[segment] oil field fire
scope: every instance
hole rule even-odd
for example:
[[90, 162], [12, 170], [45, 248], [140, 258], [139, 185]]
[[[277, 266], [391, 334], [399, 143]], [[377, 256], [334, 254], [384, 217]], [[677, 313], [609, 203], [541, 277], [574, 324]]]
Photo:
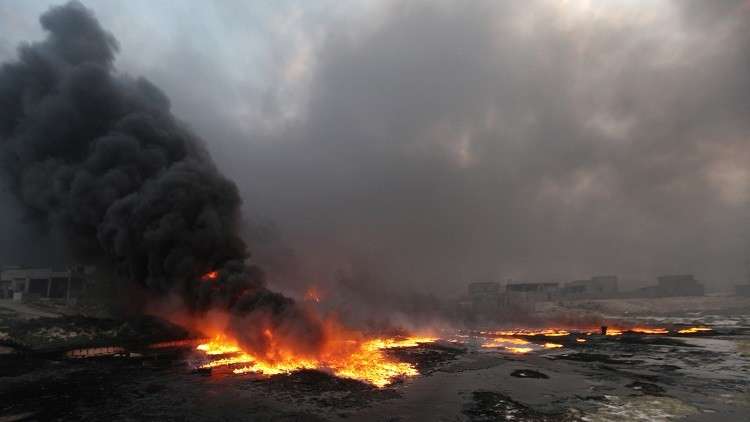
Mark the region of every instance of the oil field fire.
[[[387, 349], [413, 348], [437, 342], [461, 343], [456, 337], [446, 340], [436, 337], [419, 337], [361, 338], [357, 340], [345, 336], [329, 340], [325, 351], [317, 357], [296, 356], [292, 349], [275, 344], [265, 356], [256, 356], [243, 351], [236, 341], [219, 333], [207, 341], [196, 346], [196, 350], [206, 355], [207, 361], [199, 365], [200, 369], [228, 368], [235, 374], [252, 373], [266, 375], [288, 374], [302, 370], [320, 370], [339, 377], [362, 381], [378, 387], [385, 387], [395, 379], [417, 376], [419, 372], [413, 364], [401, 362], [386, 354]], [[564, 341], [587, 342], [577, 336], [590, 336], [596, 332], [590, 329], [570, 330], [546, 328], [506, 330], [492, 332], [482, 331], [472, 334], [478, 339], [483, 338], [481, 348], [498, 348], [513, 353], [522, 354], [545, 349], [564, 348], [563, 344], [548, 341], [550, 337], [565, 337]], [[695, 327], [679, 328], [672, 331], [663, 328], [635, 326], [627, 329], [621, 328], [607, 329], [605, 336], [619, 336], [630, 334], [677, 335], [706, 334], [712, 331], [709, 327]], [[267, 328], [263, 334], [273, 343], [273, 333]]]
[[750, 421], [750, 227], [750, 119], [750, 2], [533, 0], [526, 2], [399, 1], [297, 2], [2, 0], [0, 12], [0, 422], [33, 421], [454, 421], [461, 422]]
[[[435, 338], [419, 337], [395, 338], [377, 338], [363, 341], [349, 340], [339, 340], [330, 345], [330, 349], [317, 359], [298, 357], [291, 351], [287, 353], [277, 352], [271, 357], [259, 357], [250, 355], [242, 351], [235, 342], [218, 335], [209, 342], [198, 345], [197, 349], [213, 359], [199, 367], [204, 368], [211, 368], [229, 366], [234, 374], [241, 374], [250, 372], [271, 375], [286, 373], [307, 369], [328, 371], [335, 376], [363, 381], [379, 387], [384, 387], [397, 377], [415, 376], [419, 374], [413, 365], [395, 360], [384, 354], [383, 349], [414, 347], [435, 341]], [[269, 330], [264, 334], [270, 337], [274, 336]]]

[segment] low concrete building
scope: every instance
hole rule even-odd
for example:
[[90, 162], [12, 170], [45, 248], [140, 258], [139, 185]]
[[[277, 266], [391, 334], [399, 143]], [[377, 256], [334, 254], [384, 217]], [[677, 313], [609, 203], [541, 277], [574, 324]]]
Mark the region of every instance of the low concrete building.
[[554, 300], [559, 294], [559, 283], [553, 282], [510, 282], [506, 285], [505, 298], [508, 303], [549, 301]]
[[576, 280], [565, 284], [560, 291], [561, 296], [566, 298], [581, 299], [598, 299], [615, 297], [619, 294], [618, 277], [609, 275], [610, 276], [595, 276], [590, 279], [582, 280]]
[[65, 269], [35, 268], [15, 266], [6, 266], [0, 273], [0, 298], [19, 300], [47, 299], [68, 301], [67, 302], [75, 301], [85, 289], [87, 281], [94, 272], [94, 268], [89, 266], [72, 266]]
[[699, 296], [703, 296], [705, 292], [704, 286], [699, 282], [689, 273], [684, 275], [666, 275], [657, 277], [657, 284], [640, 288], [633, 292], [631, 292], [626, 296], [631, 297], [655, 298], [666, 297]]
[[656, 294], [660, 297], [693, 296], [703, 296], [705, 293], [705, 289], [703, 285], [696, 280], [692, 274], [685, 274], [681, 275], [664, 275], [657, 278]]

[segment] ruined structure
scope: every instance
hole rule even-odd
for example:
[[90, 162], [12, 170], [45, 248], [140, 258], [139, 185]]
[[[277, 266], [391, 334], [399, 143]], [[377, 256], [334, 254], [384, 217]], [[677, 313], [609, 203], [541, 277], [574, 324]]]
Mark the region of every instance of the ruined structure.
[[572, 281], [565, 284], [560, 291], [562, 297], [574, 299], [599, 299], [616, 297], [619, 293], [618, 281], [618, 277], [613, 275], [608, 275], [604, 276], [594, 276], [590, 279]]
[[653, 286], [648, 286], [640, 289], [635, 292], [635, 297], [669, 297], [692, 296], [703, 296], [705, 293], [705, 289], [702, 283], [698, 282], [692, 274], [684, 274], [682, 275], [665, 275], [657, 277], [657, 284]]
[[0, 298], [17, 300], [52, 299], [73, 302], [85, 291], [86, 286], [93, 276], [95, 267], [76, 265], [64, 269], [38, 268], [14, 266], [5, 266], [0, 274]]
[[534, 302], [554, 300], [558, 295], [560, 290], [559, 283], [553, 282], [525, 282], [521, 283], [513, 282], [509, 282], [506, 286], [505, 296], [507, 301], [516, 303], [521, 302]]

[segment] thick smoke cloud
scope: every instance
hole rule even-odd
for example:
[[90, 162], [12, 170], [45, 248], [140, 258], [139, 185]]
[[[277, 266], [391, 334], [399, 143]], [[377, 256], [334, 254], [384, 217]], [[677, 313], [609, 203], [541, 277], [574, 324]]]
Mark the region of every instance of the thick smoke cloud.
[[113, 36], [102, 29], [90, 13], [77, 2], [49, 10], [39, 20], [49, 35], [45, 41], [19, 47], [19, 62], [3, 64], [0, 82], [2, 105], [0, 123], [3, 151], [3, 163], [10, 176], [11, 189], [37, 217], [68, 232], [78, 249], [88, 253], [103, 249], [114, 257], [133, 279], [159, 290], [168, 290], [178, 281], [196, 277], [217, 265], [244, 256], [242, 242], [233, 235], [233, 224], [240, 201], [234, 186], [218, 174], [200, 145], [191, 135], [183, 130], [170, 114], [168, 99], [146, 80], [116, 75], [111, 66], [118, 46]]
[[[91, 4], [129, 46], [118, 59], [118, 66], [149, 76], [171, 96], [174, 112], [212, 143], [206, 146], [255, 212], [274, 220], [281, 235], [269, 240], [264, 228], [243, 229], [260, 259], [271, 264], [270, 282], [282, 286], [340, 280], [343, 289], [358, 289], [357, 300], [376, 297], [375, 311], [391, 298], [386, 290], [414, 290], [426, 293], [460, 292], [468, 280], [509, 278], [558, 281], [612, 272], [627, 280], [651, 281], [659, 273], [692, 272], [713, 287], [728, 287], [746, 274], [750, 151], [748, 119], [750, 34], [747, 4], [740, 1], [470, 2], [446, 1], [432, 2], [374, 2], [325, 14], [312, 6], [279, 7], [279, 18], [259, 19], [251, 7], [211, 5], [197, 14], [193, 5], [152, 8], [150, 3], [127, 2], [134, 9]], [[136, 16], [154, 24], [154, 31], [127, 31]], [[22, 33], [24, 19], [6, 21]], [[264, 31], [243, 31], [258, 24]], [[265, 44], [267, 52], [251, 55]]]
[[[317, 50], [303, 116], [272, 136], [262, 136], [251, 146], [254, 174], [267, 174], [261, 178], [240, 178], [247, 197], [263, 198], [267, 208], [315, 263], [365, 257], [371, 273], [393, 289], [415, 288], [425, 292], [459, 291], [470, 280], [503, 280], [507, 278], [561, 281], [602, 273], [646, 281], [662, 273], [693, 273], [713, 286], [727, 286], [744, 278], [750, 171], [750, 123], [750, 11], [744, 2], [650, 2], [649, 6], [633, 7], [617, 2], [594, 4], [583, 2], [449, 2], [397, 2], [383, 8], [377, 22], [364, 25], [358, 19], [330, 28]], [[274, 179], [273, 190], [254, 181]]]
[[[48, 35], [43, 41], [19, 46], [17, 61], [4, 64], [0, 70], [0, 144], [8, 189], [23, 205], [29, 219], [62, 235], [73, 255], [115, 265], [126, 280], [143, 285], [157, 299], [174, 293], [183, 299], [189, 311], [230, 310], [238, 337], [253, 336], [241, 322], [249, 319], [290, 333], [301, 328], [314, 339], [316, 324], [294, 306], [291, 300], [264, 288], [264, 274], [256, 267], [243, 263], [248, 256], [238, 228], [240, 199], [236, 186], [219, 173], [200, 141], [172, 116], [168, 98], [149, 81], [118, 73], [112, 65], [119, 46], [113, 36], [102, 28], [89, 10], [79, 3], [73, 2], [48, 10], [39, 21]], [[203, 276], [210, 271], [218, 272], [214, 277]]]

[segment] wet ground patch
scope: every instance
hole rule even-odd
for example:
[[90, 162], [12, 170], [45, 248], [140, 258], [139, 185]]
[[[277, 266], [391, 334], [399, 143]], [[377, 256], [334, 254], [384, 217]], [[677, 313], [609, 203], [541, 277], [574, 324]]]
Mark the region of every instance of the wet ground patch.
[[510, 397], [499, 392], [491, 391], [474, 391], [471, 395], [471, 401], [463, 406], [463, 414], [472, 422], [509, 421], [532, 421], [536, 422], [559, 421], [561, 422], [579, 420], [574, 413], [565, 412], [563, 413], [546, 413], [540, 412], [524, 404], [514, 400]]
[[510, 375], [514, 377], [521, 378], [544, 379], [549, 379], [549, 376], [541, 372], [530, 369], [520, 369], [513, 371]]
[[34, 416], [29, 420], [58, 420], [75, 419], [79, 413], [81, 408], [91, 408], [99, 405], [103, 411], [109, 408], [108, 403], [112, 398], [120, 401], [121, 397], [113, 396], [111, 383], [119, 378], [116, 374], [121, 368], [107, 364], [100, 366], [92, 363], [82, 366], [73, 366], [65, 365], [52, 371], [46, 371], [47, 377], [23, 378], [19, 379], [13, 378], [0, 383], [0, 415], [8, 415], [28, 413]]
[[[629, 344], [641, 346], [666, 346], [689, 347], [694, 347], [693, 345], [689, 344], [682, 340], [677, 338], [661, 336], [646, 335], [627, 333], [616, 339], [617, 342], [624, 344]], [[693, 334], [692, 337], [697, 337], [698, 335]]]
[[635, 381], [625, 386], [641, 393], [648, 395], [662, 395], [665, 391], [665, 389], [655, 384], [646, 382], [639, 381]]
[[636, 365], [644, 362], [640, 360], [618, 359], [613, 358], [609, 355], [605, 354], [578, 352], [580, 353], [562, 354], [551, 357], [551, 359], [567, 360], [581, 362], [595, 362], [607, 364]]

